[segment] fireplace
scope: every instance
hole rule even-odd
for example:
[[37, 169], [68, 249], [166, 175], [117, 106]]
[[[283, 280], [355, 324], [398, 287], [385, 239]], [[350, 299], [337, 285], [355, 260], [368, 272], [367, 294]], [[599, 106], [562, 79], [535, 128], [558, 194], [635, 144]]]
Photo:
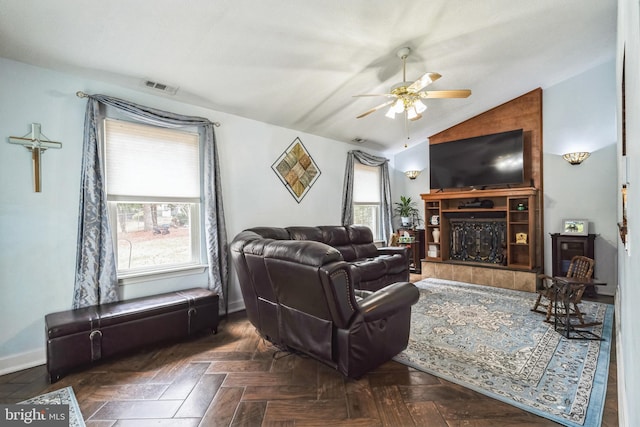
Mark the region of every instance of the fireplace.
[[507, 259], [506, 251], [507, 245], [506, 237], [507, 231], [506, 218], [496, 218], [496, 213], [492, 213], [489, 218], [479, 218], [475, 215], [459, 214], [449, 216], [449, 259], [455, 261], [474, 262], [498, 265], [507, 265]]

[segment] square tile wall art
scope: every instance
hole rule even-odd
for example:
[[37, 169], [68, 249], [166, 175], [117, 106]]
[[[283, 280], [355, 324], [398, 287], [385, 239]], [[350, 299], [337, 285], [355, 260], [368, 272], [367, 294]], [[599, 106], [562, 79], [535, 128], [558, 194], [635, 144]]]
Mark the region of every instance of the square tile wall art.
[[311, 187], [321, 174], [320, 170], [307, 150], [300, 139], [296, 138], [292, 143], [272, 165], [273, 170], [297, 202], [300, 203]]

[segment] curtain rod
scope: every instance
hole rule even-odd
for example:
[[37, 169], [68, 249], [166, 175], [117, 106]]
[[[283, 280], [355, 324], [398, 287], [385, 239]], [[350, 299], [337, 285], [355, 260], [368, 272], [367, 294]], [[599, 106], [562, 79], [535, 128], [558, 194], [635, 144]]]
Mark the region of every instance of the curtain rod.
[[[82, 98], [88, 98], [89, 96], [89, 95], [82, 91], [77, 91], [76, 94], [77, 97]], [[222, 123], [218, 122], [212, 122], [212, 124], [216, 127], [220, 127]]]

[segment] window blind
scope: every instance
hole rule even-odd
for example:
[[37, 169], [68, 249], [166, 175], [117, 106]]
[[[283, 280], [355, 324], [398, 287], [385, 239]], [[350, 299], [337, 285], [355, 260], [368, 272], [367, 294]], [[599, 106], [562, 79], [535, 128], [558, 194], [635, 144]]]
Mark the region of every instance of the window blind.
[[380, 203], [380, 168], [378, 167], [367, 166], [358, 162], [354, 162], [354, 174], [353, 199], [354, 203]]
[[147, 199], [156, 197], [161, 198], [174, 198], [187, 200], [200, 199], [199, 135], [195, 133], [112, 119], [105, 119], [105, 128], [107, 193], [110, 200], [138, 198]]

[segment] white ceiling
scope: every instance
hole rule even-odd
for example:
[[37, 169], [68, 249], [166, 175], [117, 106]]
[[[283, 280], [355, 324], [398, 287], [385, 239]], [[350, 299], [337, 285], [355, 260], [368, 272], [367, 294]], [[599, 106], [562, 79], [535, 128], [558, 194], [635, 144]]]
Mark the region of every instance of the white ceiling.
[[[425, 140], [429, 136], [538, 87], [543, 89], [614, 58], [616, 37], [616, 0], [195, 0], [54, 0], [0, 0], [0, 56], [141, 90], [143, 78], [179, 87], [173, 99], [345, 142], [358, 138], [367, 140], [362, 146], [392, 152]], [[401, 64], [395, 52], [405, 45], [414, 50], [407, 62], [407, 80], [414, 80], [429, 70], [443, 75], [428, 89], [471, 89], [474, 93], [468, 99], [430, 99], [422, 119], [409, 124], [410, 141], [406, 139], [403, 119], [388, 120], [383, 109], [359, 120], [354, 117], [386, 100], [382, 98], [353, 98], [355, 94], [388, 92], [391, 85], [402, 81]]]

